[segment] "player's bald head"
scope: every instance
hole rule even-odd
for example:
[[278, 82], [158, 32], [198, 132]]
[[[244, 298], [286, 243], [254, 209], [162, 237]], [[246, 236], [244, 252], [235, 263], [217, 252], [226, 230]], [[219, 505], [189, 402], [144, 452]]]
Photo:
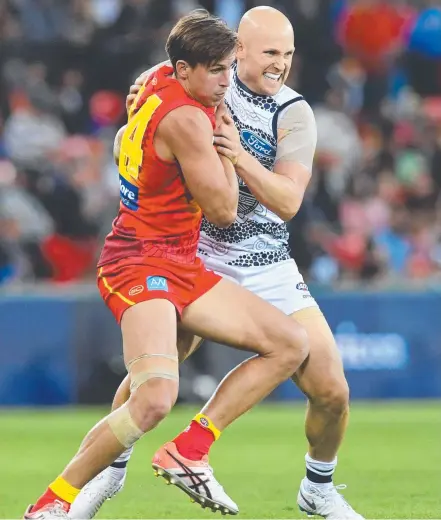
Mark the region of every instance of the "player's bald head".
[[258, 94], [275, 95], [284, 83], [290, 71], [294, 49], [294, 31], [289, 19], [281, 12], [271, 7], [261, 6], [252, 9], [245, 13], [239, 24], [238, 32], [239, 42], [237, 56], [239, 78], [249, 89]]
[[267, 6], [259, 6], [251, 9], [245, 13], [240, 22], [238, 30], [239, 38], [245, 46], [252, 42], [257, 38], [264, 38], [268, 35], [282, 35], [292, 39], [294, 42], [294, 33], [292, 25], [288, 18], [280, 11], [274, 8]]

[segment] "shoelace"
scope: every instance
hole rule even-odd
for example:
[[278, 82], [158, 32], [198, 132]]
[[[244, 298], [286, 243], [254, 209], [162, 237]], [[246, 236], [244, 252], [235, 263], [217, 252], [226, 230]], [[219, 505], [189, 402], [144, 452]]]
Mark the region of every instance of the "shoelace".
[[347, 488], [347, 484], [340, 484], [334, 486], [328, 490], [324, 494], [319, 488], [313, 488], [313, 492], [321, 497], [332, 494], [334, 496], [336, 496], [338, 501], [341, 506], [348, 510], [353, 511], [353, 509], [350, 505], [345, 499], [344, 497], [339, 491], [343, 490]]
[[343, 495], [339, 491], [347, 488], [347, 484], [340, 484], [333, 487], [331, 493], [335, 495], [335, 493], [338, 497], [343, 506], [347, 509], [352, 510], [352, 508], [349, 504], [345, 499]]

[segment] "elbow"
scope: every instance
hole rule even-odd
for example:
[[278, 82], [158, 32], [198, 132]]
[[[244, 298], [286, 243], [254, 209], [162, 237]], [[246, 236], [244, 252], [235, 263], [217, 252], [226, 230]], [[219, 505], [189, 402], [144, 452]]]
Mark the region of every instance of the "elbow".
[[236, 219], [237, 215], [237, 210], [235, 209], [233, 210], [225, 209], [214, 214], [206, 214], [206, 219], [217, 227], [222, 228], [226, 228], [233, 224]]
[[288, 222], [294, 218], [297, 213], [297, 211], [293, 212], [278, 212], [277, 214], [281, 220], [285, 221], [283, 222]]
[[291, 199], [285, 203], [280, 205], [274, 212], [285, 222], [292, 220], [296, 215], [300, 209], [303, 198], [299, 200], [297, 196], [296, 198]]
[[284, 208], [280, 208], [276, 211], [275, 212], [279, 218], [285, 222], [288, 222], [294, 218], [298, 212], [300, 208], [300, 206], [296, 206], [298, 207]]
[[222, 220], [216, 225], [220, 228], [227, 228], [230, 226], [235, 222], [237, 214], [235, 210], [234, 212], [230, 212], [229, 214], [222, 218]]

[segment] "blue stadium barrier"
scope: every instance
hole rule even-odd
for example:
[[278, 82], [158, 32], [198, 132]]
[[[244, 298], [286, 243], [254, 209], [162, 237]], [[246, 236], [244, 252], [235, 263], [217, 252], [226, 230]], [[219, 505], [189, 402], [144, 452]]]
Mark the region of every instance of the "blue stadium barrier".
[[0, 405], [57, 405], [75, 402], [75, 348], [73, 332], [75, 328], [73, 309], [76, 303], [58, 298], [50, 298], [2, 297], [0, 303]]
[[[92, 289], [89, 294], [67, 295], [0, 296], [0, 405], [61, 405], [82, 402], [108, 402], [123, 374], [120, 332], [111, 315]], [[367, 399], [402, 398], [441, 398], [441, 293], [420, 292], [402, 293], [323, 293], [317, 299], [333, 330], [343, 357], [352, 397]], [[206, 373], [213, 373], [213, 365], [224, 374], [230, 365], [237, 362], [230, 349], [216, 349], [216, 360], [210, 361], [214, 346], [210, 346], [206, 360]], [[272, 397], [281, 400], [295, 399], [302, 396], [290, 381], [277, 388]]]
[[[343, 358], [345, 370], [353, 399], [402, 398], [434, 398], [441, 397], [441, 293], [413, 293], [342, 293], [322, 295], [317, 299], [335, 335], [336, 340]], [[289, 399], [298, 396], [297, 388], [286, 382], [277, 389], [276, 396], [280, 399]]]

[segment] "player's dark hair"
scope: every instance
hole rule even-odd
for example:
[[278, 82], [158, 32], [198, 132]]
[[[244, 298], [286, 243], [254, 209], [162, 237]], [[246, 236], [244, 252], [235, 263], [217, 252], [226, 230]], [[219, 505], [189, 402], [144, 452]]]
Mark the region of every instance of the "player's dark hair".
[[211, 66], [232, 54], [237, 45], [237, 36], [235, 32], [230, 29], [224, 21], [219, 18], [212, 15], [207, 11], [202, 9], [197, 9], [180, 19], [172, 29], [166, 43], [166, 50], [173, 67], [176, 71], [176, 64], [180, 59], [186, 62], [193, 68], [199, 64], [205, 66]]

